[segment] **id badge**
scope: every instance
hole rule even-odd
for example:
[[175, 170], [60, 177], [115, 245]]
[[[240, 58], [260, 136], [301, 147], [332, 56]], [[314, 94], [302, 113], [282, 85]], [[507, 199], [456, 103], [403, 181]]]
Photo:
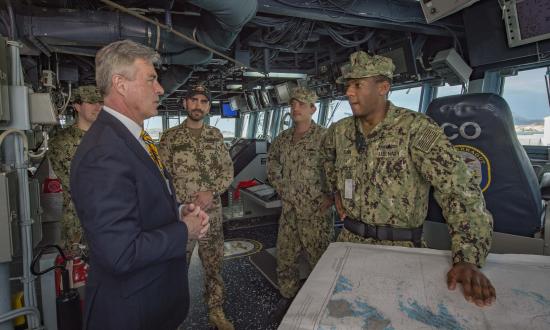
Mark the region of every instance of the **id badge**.
[[344, 198], [347, 199], [352, 199], [353, 193], [353, 180], [351, 179], [346, 179], [345, 181], [344, 194]]

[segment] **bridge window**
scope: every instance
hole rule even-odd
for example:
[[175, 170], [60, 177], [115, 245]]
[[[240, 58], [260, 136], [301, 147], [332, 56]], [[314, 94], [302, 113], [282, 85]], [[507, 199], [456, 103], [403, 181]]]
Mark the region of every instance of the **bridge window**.
[[257, 112], [256, 114], [257, 118], [256, 120], [255, 137], [258, 138], [264, 138], [264, 127], [265, 123], [264, 122], [266, 117], [265, 114], [267, 114], [263, 111], [261, 112]]
[[290, 117], [290, 107], [284, 107], [280, 110], [281, 112], [281, 116], [279, 120], [277, 132], [277, 135], [281, 133], [283, 131], [291, 127], [292, 121]]
[[414, 88], [400, 89], [396, 90], [392, 90], [389, 95], [389, 99], [395, 106], [402, 107], [415, 111], [419, 110], [420, 97], [421, 93], [421, 87], [412, 87]]
[[340, 100], [335, 100], [330, 103], [327, 116], [327, 128], [331, 124], [337, 122], [342, 119], [346, 117], [352, 116], [352, 111], [347, 98]]
[[320, 110], [320, 102], [316, 102], [315, 105], [317, 110], [316, 111], [312, 116], [312, 120], [316, 123], [318, 123], [319, 114]]
[[249, 113], [245, 113], [247, 114], [241, 115], [242, 119], [242, 126], [241, 137], [243, 138], [247, 138], [248, 128], [249, 123], [251, 114]]
[[275, 111], [273, 110], [268, 110], [266, 113], [266, 118], [267, 122], [265, 126], [266, 126], [266, 139], [270, 141], [271, 141], [271, 133], [275, 123], [274, 124]]
[[144, 123], [144, 130], [147, 131], [153, 140], [157, 141], [160, 139], [160, 135], [163, 130], [162, 121], [162, 116], [156, 116], [145, 120]]
[[176, 126], [180, 124], [185, 120], [186, 116], [168, 116], [168, 128], [170, 128]]
[[219, 129], [221, 132], [224, 138], [234, 138], [235, 136], [235, 119], [233, 118], [223, 118], [222, 119], [220, 115], [215, 115], [210, 117], [210, 125], [215, 127]]
[[545, 80], [547, 72], [547, 68], [537, 68], [518, 72], [517, 76], [510, 76], [505, 78], [503, 96], [509, 105], [513, 116], [515, 127], [520, 143], [524, 145], [550, 145], [550, 132], [545, 132], [544, 127], [545, 119], [550, 117], [550, 109]]
[[454, 95], [458, 95], [462, 94], [462, 85], [458, 85], [452, 86], [446, 84], [443, 86], [441, 86], [437, 88], [437, 97], [441, 97]]

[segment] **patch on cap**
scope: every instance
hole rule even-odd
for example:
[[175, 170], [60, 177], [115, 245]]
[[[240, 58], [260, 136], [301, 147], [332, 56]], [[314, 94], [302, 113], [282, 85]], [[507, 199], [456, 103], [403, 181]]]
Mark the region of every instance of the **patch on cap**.
[[395, 66], [390, 58], [377, 55], [372, 56], [363, 51], [358, 51], [350, 54], [350, 63], [342, 68], [342, 76], [337, 79], [337, 83], [344, 84], [347, 79], [357, 79], [371, 77], [380, 75], [385, 76], [391, 79], [395, 70]]

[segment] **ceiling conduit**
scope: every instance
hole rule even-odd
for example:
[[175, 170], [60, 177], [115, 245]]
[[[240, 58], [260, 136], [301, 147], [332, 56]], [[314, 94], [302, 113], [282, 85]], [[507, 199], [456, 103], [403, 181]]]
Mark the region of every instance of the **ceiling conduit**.
[[[120, 12], [61, 10], [42, 10], [42, 8], [19, 6], [17, 12], [17, 21], [21, 38], [26, 38], [31, 47], [37, 39], [50, 50], [61, 53], [80, 54], [93, 54], [101, 47], [113, 41], [128, 39], [147, 45], [157, 50], [163, 56], [163, 63], [170, 66], [175, 65], [162, 72], [165, 90], [167, 96], [187, 81], [193, 71], [193, 66], [208, 63], [212, 57], [212, 53], [189, 43], [169, 32], [159, 29], [154, 25]], [[257, 0], [234, 0], [230, 2], [215, 0], [192, 0], [191, 3], [202, 9], [200, 17], [179, 17], [173, 20], [173, 29], [189, 36], [193, 36], [197, 41], [215, 50], [226, 51], [231, 45], [245, 24], [255, 16], [257, 5]], [[31, 14], [22, 16], [22, 12]]]

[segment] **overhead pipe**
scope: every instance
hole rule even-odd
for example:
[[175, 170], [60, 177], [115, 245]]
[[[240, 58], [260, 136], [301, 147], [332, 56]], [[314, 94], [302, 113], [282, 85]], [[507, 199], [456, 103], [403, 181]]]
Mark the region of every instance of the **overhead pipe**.
[[186, 83], [191, 76], [194, 71], [191, 66], [173, 66], [165, 72], [161, 72], [159, 76], [160, 83], [163, 87], [165, 91], [163, 99], [165, 98], [174, 92], [181, 86]]
[[[182, 39], [196, 48], [191, 47], [174, 52], [170, 52], [164, 53], [164, 61], [168, 64], [185, 64], [189, 57], [201, 57], [201, 54], [206, 57], [203, 63], [189, 63], [189, 64], [203, 64], [209, 62], [213, 52], [223, 58], [242, 66], [245, 65], [233, 59], [220, 52], [226, 51], [236, 38], [239, 32], [250, 19], [255, 15], [257, 5], [255, 0], [239, 0], [243, 4], [233, 3], [228, 7], [221, 3], [212, 0], [190, 1], [200, 7], [206, 7], [210, 10], [217, 10], [214, 14], [210, 13], [211, 17], [208, 17], [209, 13], [207, 10], [202, 17], [188, 19], [189, 24], [181, 26], [177, 29], [172, 29], [172, 26], [156, 22], [147, 17], [132, 11], [109, 0], [99, 0], [132, 16], [150, 23], [156, 27], [161, 40], [165, 40], [165, 44], [172, 44], [172, 42], [166, 42], [175, 38], [176, 42]], [[238, 16], [234, 19], [235, 14], [241, 14], [243, 17]], [[159, 38], [157, 38], [157, 46], [154, 48], [158, 49], [158, 42]], [[244, 4], [248, 4], [243, 10]]]
[[15, 23], [15, 17], [13, 9], [13, 7], [10, 0], [6, 0], [6, 4], [9, 18], [10, 27], [10, 31], [9, 36], [11, 40], [15, 40], [18, 37], [17, 30]]
[[[201, 43], [215, 51], [226, 51], [231, 45], [244, 25], [255, 16], [258, 3], [254, 0], [234, 0], [229, 4], [224, 1], [212, 0], [196, 0], [190, 2], [204, 10], [200, 18], [190, 17], [183, 24], [182, 20], [173, 22], [173, 30], [160, 28], [159, 23], [153, 24], [127, 14], [115, 12], [81, 11], [64, 12], [55, 10], [49, 10], [44, 13], [38, 13], [31, 16], [19, 15], [17, 21], [21, 30], [25, 36], [32, 36], [40, 40], [51, 49], [62, 52], [66, 50], [75, 55], [77, 48], [82, 47], [80, 54], [90, 54], [90, 47], [97, 48], [114, 41], [128, 39], [150, 46], [163, 55], [163, 63], [169, 65], [181, 65], [190, 66], [208, 63], [212, 57], [212, 52], [191, 43], [178, 36], [175, 32], [192, 37], [197, 43]], [[167, 94], [182, 85], [164, 86]]]

